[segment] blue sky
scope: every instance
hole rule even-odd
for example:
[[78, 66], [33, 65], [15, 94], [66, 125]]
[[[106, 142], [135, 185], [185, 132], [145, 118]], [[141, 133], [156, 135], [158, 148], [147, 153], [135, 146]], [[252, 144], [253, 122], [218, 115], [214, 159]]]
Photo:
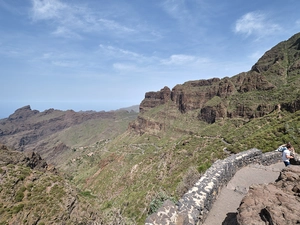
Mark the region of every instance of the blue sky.
[[108, 0], [0, 0], [0, 74], [1, 78], [0, 99], [0, 118], [8, 117], [18, 108], [27, 105], [40, 111], [51, 108], [64, 110], [69, 109], [78, 110], [111, 110], [139, 104], [147, 91], [158, 91], [165, 86], [171, 88], [186, 81], [231, 76], [250, 70], [252, 66], [265, 52], [278, 43], [287, 39], [300, 30], [300, 0], [254, 0], [250, 1], [238, 0]]

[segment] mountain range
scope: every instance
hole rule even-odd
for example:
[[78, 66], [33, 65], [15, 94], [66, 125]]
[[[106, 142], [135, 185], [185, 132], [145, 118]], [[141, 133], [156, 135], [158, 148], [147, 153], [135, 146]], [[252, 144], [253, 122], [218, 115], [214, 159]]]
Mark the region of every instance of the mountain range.
[[[300, 80], [300, 32], [287, 40], [279, 43], [264, 54], [250, 70], [230, 77], [190, 81], [177, 85], [173, 88], [165, 87], [156, 92], [147, 92], [144, 99], [139, 106], [139, 113], [133, 110], [122, 110], [107, 112], [85, 112], [63, 111], [51, 109], [41, 112], [32, 109], [28, 106], [18, 109], [8, 118], [0, 120], [0, 142], [10, 148], [25, 153], [36, 152], [59, 172], [59, 176], [76, 189], [75, 196], [85, 193], [83, 198], [93, 213], [97, 212], [99, 217], [104, 224], [143, 224], [147, 216], [158, 208], [165, 199], [176, 201], [196, 182], [204, 171], [214, 162], [235, 153], [247, 150], [254, 147], [266, 152], [274, 150], [282, 143], [292, 142], [297, 152], [300, 142], [300, 94], [299, 90]], [[24, 196], [20, 201], [9, 203], [14, 205], [7, 206], [4, 200], [0, 203], [8, 209], [24, 204], [21, 210], [5, 210], [0, 213], [15, 216], [12, 218], [24, 218], [20, 215], [29, 214]], [[2, 166], [2, 174], [8, 173], [8, 164], [18, 165], [12, 162]], [[47, 217], [41, 219], [47, 223]], [[31, 172], [24, 177], [30, 177]], [[23, 185], [27, 191], [27, 185]], [[5, 222], [0, 220], [0, 224]]]

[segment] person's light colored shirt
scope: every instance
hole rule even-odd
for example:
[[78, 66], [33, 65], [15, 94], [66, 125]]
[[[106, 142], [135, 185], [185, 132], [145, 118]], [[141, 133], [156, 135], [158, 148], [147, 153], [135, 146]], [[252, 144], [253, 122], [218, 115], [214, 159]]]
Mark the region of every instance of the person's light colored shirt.
[[282, 160], [286, 162], [290, 161], [289, 160], [290, 155], [290, 151], [287, 149], [283, 151], [282, 156]]

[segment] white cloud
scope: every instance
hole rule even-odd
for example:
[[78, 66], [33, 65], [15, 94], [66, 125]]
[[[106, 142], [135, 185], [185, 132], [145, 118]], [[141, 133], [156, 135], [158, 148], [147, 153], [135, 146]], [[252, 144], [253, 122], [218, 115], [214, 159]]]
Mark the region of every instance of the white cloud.
[[109, 55], [114, 56], [112, 57], [122, 58], [126, 57], [128, 60], [132, 59], [136, 60], [140, 60], [144, 58], [144, 56], [135, 52], [130, 51], [120, 48], [119, 48], [112, 46], [108, 45], [108, 46], [100, 44], [99, 46], [103, 51]]
[[52, 68], [62, 67], [69, 68], [82, 68], [88, 64], [89, 60], [88, 61], [82, 60], [82, 58], [88, 58], [87, 54], [75, 52], [66, 52], [59, 50], [55, 50], [53, 51], [45, 51], [41, 52], [37, 55], [36, 56], [31, 58], [31, 62], [34, 64], [38, 64], [39, 66], [43, 65], [43, 67], [48, 67], [48, 66]]
[[75, 61], [62, 61], [54, 60], [56, 61], [52, 61], [51, 63], [56, 66], [63, 67], [75, 67], [79, 65], [79, 63]]
[[161, 64], [166, 65], [183, 65], [192, 64], [207, 63], [208, 61], [208, 59], [198, 57], [189, 55], [177, 54], [179, 55], [173, 55], [169, 57], [171, 58], [161, 60]]
[[32, 0], [32, 5], [31, 16], [34, 21], [37, 22], [41, 20], [49, 20], [52, 25], [56, 26], [55, 31], [51, 34], [68, 38], [77, 38], [80, 36], [79, 33], [100, 33], [108, 30], [112, 32], [108, 34], [123, 34], [136, 32], [135, 29], [129, 27], [118, 22], [117, 21], [101, 17], [102, 12], [96, 12], [91, 9], [81, 5], [77, 5], [67, 4], [59, 0]]
[[220, 4], [216, 4], [209, 2], [205, 0], [163, 0], [161, 4], [163, 10], [172, 18], [178, 21], [183, 28], [187, 27], [188, 28], [196, 26], [199, 30], [199, 26], [203, 27], [206, 23], [210, 22], [212, 14], [217, 13], [220, 9]]
[[185, 6], [185, 0], [165, 0], [162, 4], [163, 7], [166, 12], [172, 17], [179, 20], [179, 21], [183, 21], [186, 16], [188, 15], [187, 10]]
[[133, 32], [136, 30], [126, 27], [127, 26], [123, 26], [115, 21], [111, 20], [103, 19], [99, 19], [99, 22], [106, 28], [112, 30], [114, 30], [126, 32]]
[[271, 22], [267, 19], [266, 15], [261, 12], [255, 11], [257, 12], [250, 12], [244, 15], [239, 19], [236, 21], [234, 30], [236, 34], [237, 33], [245, 34], [246, 36], [253, 35], [257, 36], [259, 38], [266, 35], [270, 34], [281, 29], [279, 25], [276, 24]]
[[58, 36], [62, 36], [68, 38], [82, 39], [81, 35], [77, 34], [79, 33], [73, 32], [73, 31], [68, 29], [67, 27], [63, 27], [59, 26], [54, 32], [52, 32], [53, 35]]
[[68, 8], [67, 5], [64, 4], [57, 0], [32, 0], [33, 7], [32, 9], [33, 15], [33, 19], [38, 20], [49, 19], [60, 18], [63, 14], [63, 10], [67, 9]]
[[117, 70], [123, 72], [121, 71], [126, 71], [126, 72], [130, 71], [134, 71], [134, 72], [138, 71], [138, 69], [135, 65], [131, 64], [119, 63], [114, 63], [113, 66], [113, 68]]

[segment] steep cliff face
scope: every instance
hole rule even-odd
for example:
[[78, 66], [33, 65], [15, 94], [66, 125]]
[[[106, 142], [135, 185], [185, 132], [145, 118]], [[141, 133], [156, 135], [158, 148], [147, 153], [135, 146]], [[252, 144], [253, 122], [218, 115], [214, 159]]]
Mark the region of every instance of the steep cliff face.
[[[295, 89], [299, 83], [300, 71], [300, 32], [286, 41], [280, 43], [265, 53], [252, 68], [250, 71], [241, 73], [230, 78], [226, 77], [222, 79], [216, 78], [207, 80], [189, 81], [181, 85], [177, 85], [171, 90], [166, 87], [157, 92], [150, 92], [146, 93], [145, 98], [140, 105], [140, 113], [139, 120], [143, 125], [136, 121], [134, 126], [144, 128], [147, 126], [146, 118], [142, 118], [144, 113], [158, 106], [166, 104], [183, 114], [192, 111], [198, 111], [198, 115], [196, 119], [202, 120], [208, 123], [213, 123], [217, 120], [228, 118], [239, 118], [249, 119], [266, 115], [278, 108], [278, 104], [281, 104], [281, 109], [285, 109], [289, 111], [295, 111], [299, 109], [298, 102], [298, 93]], [[159, 127], [163, 127], [162, 123]]]
[[164, 104], [170, 100], [171, 100], [171, 92], [169, 88], [167, 87], [165, 87], [158, 92], [148, 92], [145, 94], [145, 98], [140, 105], [140, 112], [142, 113], [150, 109], [160, 105]]

